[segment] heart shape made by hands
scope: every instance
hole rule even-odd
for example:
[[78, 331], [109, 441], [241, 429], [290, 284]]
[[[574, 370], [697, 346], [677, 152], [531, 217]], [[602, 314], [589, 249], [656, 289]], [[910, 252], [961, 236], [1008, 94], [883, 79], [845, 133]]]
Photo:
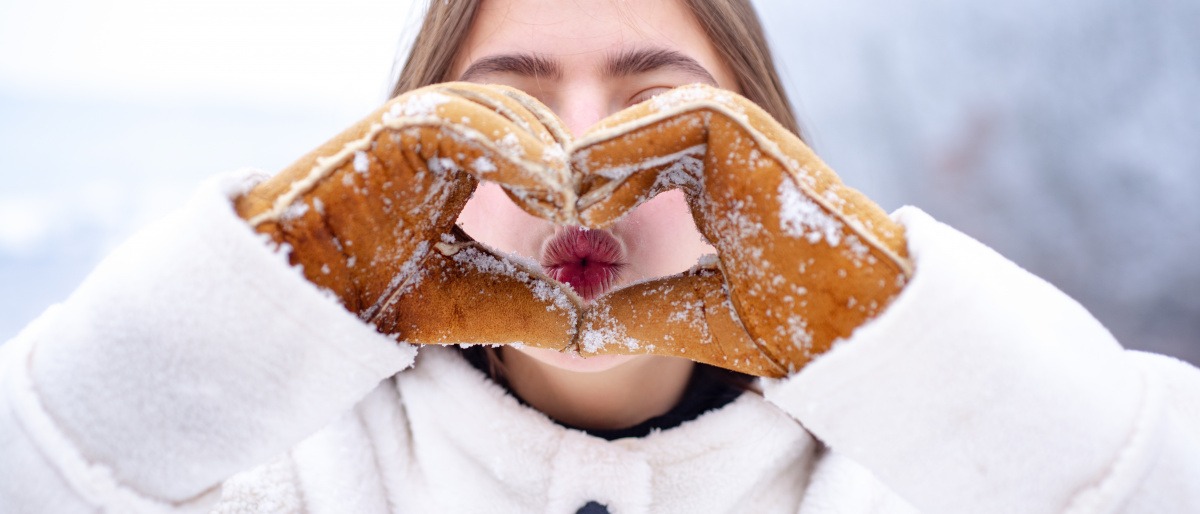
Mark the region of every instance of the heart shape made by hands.
[[[898, 294], [912, 273], [902, 229], [875, 204], [843, 183], [807, 146], [755, 104], [734, 93], [702, 85], [682, 86], [609, 116], [575, 140], [550, 109], [515, 88], [449, 82], [406, 93], [236, 201], [237, 211], [256, 229], [290, 250], [290, 258], [315, 285], [332, 292], [351, 311], [399, 340], [417, 344], [521, 344], [591, 355], [609, 353], [649, 353], [678, 356], [760, 376], [783, 376], [798, 369], [879, 312]], [[480, 179], [497, 183], [527, 212], [561, 225], [604, 228], [656, 194], [671, 189], [683, 189], [700, 233], [719, 251], [715, 259], [703, 259], [688, 272], [621, 287], [586, 303], [567, 285], [548, 277], [537, 264], [492, 250], [454, 227], [454, 221]]]

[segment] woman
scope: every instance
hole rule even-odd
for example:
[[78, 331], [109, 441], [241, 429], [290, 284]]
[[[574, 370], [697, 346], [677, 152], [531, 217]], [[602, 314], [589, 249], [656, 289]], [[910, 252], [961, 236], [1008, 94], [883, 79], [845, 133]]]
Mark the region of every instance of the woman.
[[[263, 178], [244, 174], [214, 182], [176, 214], [135, 237], [101, 265], [69, 300], [51, 309], [1, 350], [5, 389], [0, 425], [7, 449], [0, 465], [0, 507], [14, 512], [137, 511], [332, 512], [1188, 512], [1200, 507], [1193, 484], [1200, 476], [1200, 451], [1192, 436], [1200, 426], [1200, 373], [1175, 360], [1123, 351], [1094, 319], [1060, 292], [916, 210], [900, 211], [916, 271], [894, 302], [837, 347], [787, 378], [762, 383], [763, 393], [738, 393], [737, 377], [678, 358], [636, 355], [580, 359], [557, 353], [505, 345], [491, 357], [474, 349], [474, 366], [450, 348], [414, 348], [397, 344], [346, 310], [358, 310], [341, 290], [320, 283], [325, 266], [364, 270], [353, 258], [303, 268], [305, 280], [229, 207], [254, 194]], [[453, 79], [515, 86], [546, 104], [576, 136], [609, 114], [674, 87], [699, 81], [741, 93], [793, 127], [761, 35], [746, 6], [736, 3], [488, 0], [478, 3], [434, 2], [396, 92]], [[463, 232], [504, 252], [541, 260], [548, 240], [589, 247], [616, 243], [625, 253], [614, 280], [604, 281], [557, 275], [588, 297], [626, 283], [684, 271], [721, 240], [700, 239], [682, 193], [665, 193], [639, 207], [602, 236], [567, 230], [525, 214], [497, 186], [483, 184], [457, 217]], [[305, 215], [332, 216], [315, 202]], [[347, 256], [355, 240], [337, 242]], [[293, 243], [292, 260], [308, 249]]]
[[[533, 95], [555, 111], [573, 134], [580, 135], [601, 118], [672, 87], [699, 82], [747, 94], [795, 131], [795, 124], [756, 17], [748, 4], [717, 2], [664, 2], [561, 5], [557, 3], [463, 2], [434, 6], [394, 89], [394, 95], [448, 79], [509, 85]], [[507, 346], [500, 349], [507, 372], [503, 376], [521, 399], [560, 422], [591, 429], [623, 429], [662, 414], [678, 403], [693, 366], [689, 359], [614, 355], [581, 359], [562, 352]], [[609, 231], [626, 251], [618, 279], [602, 285], [605, 291], [626, 283], [687, 271], [704, 253], [716, 253], [697, 232], [681, 191], [675, 189], [653, 198]], [[495, 183], [483, 182], [459, 217], [460, 226], [475, 239], [501, 250], [542, 262], [546, 243], [572, 234], [517, 207]], [[726, 382], [746, 382], [738, 377], [725, 377]], [[708, 391], [722, 399], [729, 394]], [[474, 19], [469, 29], [462, 23]]]

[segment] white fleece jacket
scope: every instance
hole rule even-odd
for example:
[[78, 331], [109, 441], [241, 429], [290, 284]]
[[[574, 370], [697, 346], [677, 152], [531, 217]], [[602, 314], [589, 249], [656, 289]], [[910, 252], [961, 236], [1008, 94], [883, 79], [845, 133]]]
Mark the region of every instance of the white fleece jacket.
[[228, 200], [258, 177], [242, 174], [213, 181], [177, 213], [138, 234], [102, 263], [69, 299], [49, 310], [0, 350], [0, 513], [149, 512], [289, 512], [328, 513], [527, 512], [572, 513], [593, 500], [615, 514], [674, 512], [903, 513], [1200, 513], [1200, 370], [1166, 357], [1126, 351], [1083, 308], [1048, 284], [914, 208], [901, 209], [895, 217], [906, 226], [917, 275], [888, 310], [794, 377], [764, 383], [765, 397], [749, 395], [677, 428], [610, 442], [559, 426], [513, 399], [448, 349], [414, 349], [379, 335], [309, 284], [236, 217]]

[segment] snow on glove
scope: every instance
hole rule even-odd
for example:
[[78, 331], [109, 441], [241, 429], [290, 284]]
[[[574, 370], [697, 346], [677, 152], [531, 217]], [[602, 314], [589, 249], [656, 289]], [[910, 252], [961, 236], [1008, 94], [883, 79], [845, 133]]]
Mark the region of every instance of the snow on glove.
[[912, 272], [902, 227], [865, 196], [845, 185], [802, 141], [750, 101], [733, 93], [705, 86], [686, 86], [663, 94], [604, 119], [573, 145], [572, 167], [582, 175], [578, 207], [582, 223], [600, 229], [659, 192], [674, 188], [685, 190], [697, 226], [719, 255], [683, 274], [618, 290], [596, 300], [587, 314], [576, 339], [582, 355], [610, 353], [650, 353], [681, 356], [757, 375], [780, 377], [797, 370], [885, 308], [901, 290]]
[[[499, 182], [532, 213], [551, 219], [573, 219], [574, 188], [560, 149], [565, 133], [556, 119], [542, 119], [527, 107], [537, 102], [515, 89], [454, 83], [422, 88], [397, 97], [366, 118], [236, 200], [236, 211], [257, 231], [270, 237], [313, 284], [332, 293], [347, 309], [396, 339], [448, 338], [456, 342], [475, 341], [509, 342], [523, 341], [548, 347], [565, 348], [576, 326], [578, 305], [566, 300], [562, 285], [550, 281], [529, 265], [503, 258], [476, 244], [453, 225], [480, 178]], [[467, 249], [456, 260], [435, 249], [448, 244]], [[414, 300], [408, 297], [418, 291], [427, 293]]]
[[[912, 269], [905, 255], [903, 230], [874, 204], [842, 183], [801, 141], [749, 101], [732, 93], [704, 86], [681, 87], [608, 117], [575, 142], [548, 107], [512, 88], [449, 83], [404, 94], [237, 201], [237, 211], [256, 229], [290, 250], [290, 257], [313, 283], [333, 293], [351, 311], [397, 339], [416, 344], [522, 344], [583, 354], [650, 353], [678, 356], [752, 374], [778, 377], [793, 372], [882, 310], [902, 288]], [[684, 189], [700, 231], [720, 254], [686, 273], [617, 289], [587, 304], [566, 285], [549, 278], [533, 263], [499, 254], [474, 241], [452, 224], [479, 180], [495, 181], [527, 212], [558, 223], [602, 228], [663, 190]]]

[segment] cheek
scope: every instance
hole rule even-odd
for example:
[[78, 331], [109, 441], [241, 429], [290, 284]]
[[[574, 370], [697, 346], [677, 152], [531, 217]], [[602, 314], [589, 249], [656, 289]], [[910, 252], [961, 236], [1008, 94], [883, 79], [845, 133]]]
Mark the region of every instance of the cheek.
[[513, 253], [536, 260], [540, 257], [541, 242], [554, 230], [550, 223], [528, 214], [514, 203], [498, 185], [485, 182], [481, 183], [458, 217], [457, 224], [472, 238], [493, 248], [509, 253]]
[[682, 272], [693, 266], [701, 255], [717, 251], [703, 239], [696, 228], [684, 195], [681, 191], [673, 190], [661, 194], [635, 209], [612, 230], [625, 241], [629, 254], [631, 279], [652, 278]]

